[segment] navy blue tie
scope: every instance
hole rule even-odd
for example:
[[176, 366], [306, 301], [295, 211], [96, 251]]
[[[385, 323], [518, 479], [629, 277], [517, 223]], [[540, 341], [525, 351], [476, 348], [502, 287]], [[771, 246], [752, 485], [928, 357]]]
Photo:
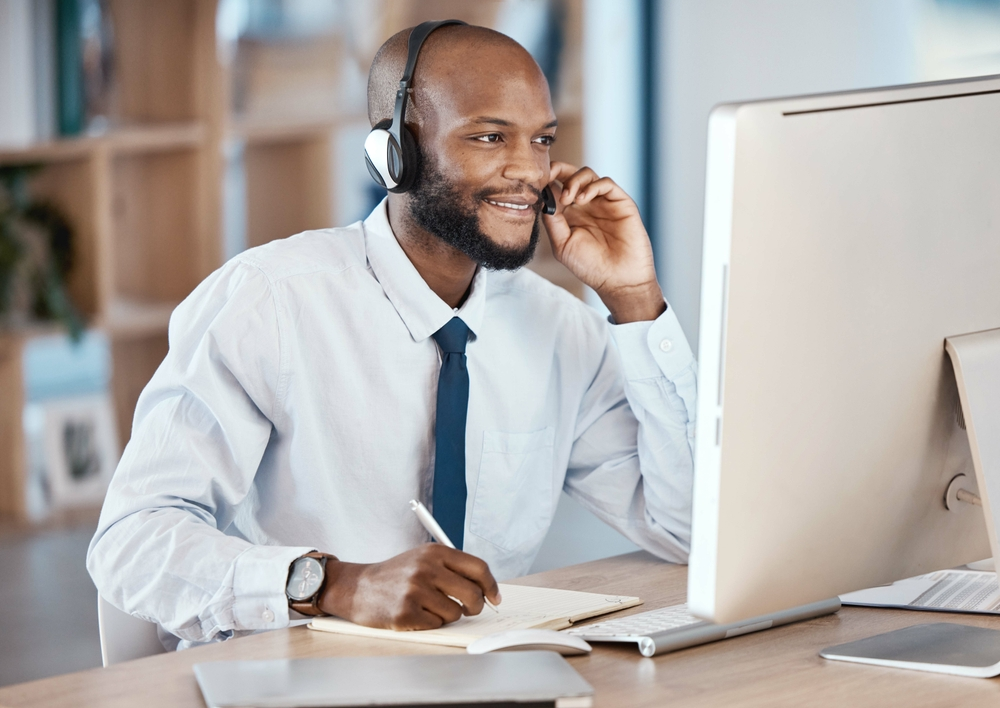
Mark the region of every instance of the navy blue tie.
[[441, 348], [442, 362], [438, 384], [435, 435], [435, 464], [433, 488], [433, 515], [457, 549], [463, 549], [465, 513], [467, 495], [465, 471], [465, 441], [469, 391], [469, 379], [465, 351], [470, 330], [460, 318], [454, 317], [432, 336]]

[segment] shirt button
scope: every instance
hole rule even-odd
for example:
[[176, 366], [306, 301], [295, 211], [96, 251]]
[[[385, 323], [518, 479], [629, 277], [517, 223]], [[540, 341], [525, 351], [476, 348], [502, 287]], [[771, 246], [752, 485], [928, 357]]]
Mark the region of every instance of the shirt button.
[[673, 344], [671, 340], [667, 339], [662, 339], [659, 345], [659, 349], [663, 352], [670, 352], [673, 348]]
[[269, 609], [265, 608], [262, 614], [262, 619], [266, 622], [270, 623], [270, 622], [274, 621], [275, 617], [274, 613]]

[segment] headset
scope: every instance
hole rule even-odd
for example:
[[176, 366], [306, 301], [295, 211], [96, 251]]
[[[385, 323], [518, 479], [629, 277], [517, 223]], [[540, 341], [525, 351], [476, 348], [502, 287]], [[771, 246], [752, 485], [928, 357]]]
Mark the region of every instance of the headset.
[[[415, 178], [418, 159], [418, 150], [415, 138], [405, 125], [405, 114], [408, 94], [420, 49], [429, 35], [438, 28], [448, 25], [468, 25], [463, 21], [452, 19], [448, 20], [424, 22], [413, 29], [408, 37], [408, 56], [396, 96], [392, 123], [387, 129], [375, 127], [369, 134], [364, 145], [366, 166], [373, 179], [381, 186], [393, 193], [404, 193], [411, 188]], [[546, 186], [542, 191], [543, 211], [551, 215], [556, 213], [556, 204], [550, 188]]]

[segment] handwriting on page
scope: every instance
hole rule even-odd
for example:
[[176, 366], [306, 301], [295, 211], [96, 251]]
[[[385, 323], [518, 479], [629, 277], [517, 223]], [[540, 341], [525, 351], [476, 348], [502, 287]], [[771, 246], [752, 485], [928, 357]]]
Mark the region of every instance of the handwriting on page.
[[483, 612], [473, 617], [464, 617], [440, 631], [452, 630], [458, 633], [481, 636], [511, 629], [538, 628], [552, 623], [562, 626], [569, 625], [568, 619], [592, 608], [597, 600], [603, 603], [607, 598], [590, 594], [514, 585], [501, 585], [502, 602], [498, 614]]
[[476, 616], [463, 618], [445, 627], [420, 634], [448, 635], [475, 638], [502, 631], [533, 628], [560, 629], [570, 625], [572, 619], [600, 614], [639, 604], [638, 598], [599, 595], [590, 593], [515, 585], [501, 585], [502, 602], [498, 614], [483, 612]]

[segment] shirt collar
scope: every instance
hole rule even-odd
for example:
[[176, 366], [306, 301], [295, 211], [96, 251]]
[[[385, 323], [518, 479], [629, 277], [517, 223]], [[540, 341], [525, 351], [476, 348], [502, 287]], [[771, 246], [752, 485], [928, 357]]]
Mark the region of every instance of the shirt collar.
[[480, 330], [485, 309], [486, 269], [478, 267], [472, 282], [470, 292], [462, 306], [456, 312], [428, 286], [400, 246], [392, 232], [387, 213], [387, 198], [383, 200], [363, 222], [367, 257], [372, 269], [388, 299], [394, 307], [415, 341], [421, 341], [429, 337], [456, 316], [460, 317], [475, 336]]

